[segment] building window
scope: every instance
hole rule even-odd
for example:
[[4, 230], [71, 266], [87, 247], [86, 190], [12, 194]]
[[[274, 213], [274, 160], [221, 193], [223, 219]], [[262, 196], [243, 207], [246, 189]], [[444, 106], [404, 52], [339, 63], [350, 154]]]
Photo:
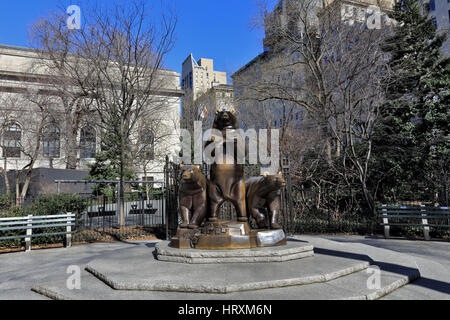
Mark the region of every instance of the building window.
[[429, 5], [429, 9], [430, 11], [434, 11], [435, 9], [435, 0], [430, 0]]
[[145, 129], [141, 131], [141, 146], [140, 150], [142, 155], [144, 159], [149, 160], [154, 160], [154, 136], [150, 129]]
[[144, 176], [143, 178], [142, 176], [142, 181], [148, 181], [152, 182], [154, 181], [154, 177], [152, 176]]
[[21, 144], [22, 130], [20, 126], [16, 123], [11, 123], [6, 129], [3, 136], [3, 149], [4, 157], [9, 158], [21, 158]]
[[47, 126], [46, 126], [43, 131], [43, 153], [44, 157], [51, 158], [59, 158], [60, 156], [60, 129], [55, 125], [51, 124]]
[[432, 22], [433, 26], [437, 27], [437, 20], [434, 16], [432, 19]]
[[89, 126], [86, 126], [81, 129], [80, 136], [80, 158], [83, 159], [88, 159], [95, 158], [96, 154], [96, 133], [94, 128]]

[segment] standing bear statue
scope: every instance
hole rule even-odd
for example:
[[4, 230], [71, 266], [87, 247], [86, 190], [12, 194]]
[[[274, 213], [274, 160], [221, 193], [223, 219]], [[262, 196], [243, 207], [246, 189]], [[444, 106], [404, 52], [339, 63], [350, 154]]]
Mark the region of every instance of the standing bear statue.
[[[237, 162], [238, 152], [237, 153], [238, 141], [234, 139], [236, 131], [239, 127], [236, 117], [236, 111], [232, 109], [230, 110], [216, 110], [215, 121], [214, 119], [213, 128], [221, 132], [223, 140], [222, 145], [217, 147], [223, 150], [224, 160], [222, 163], [215, 163], [211, 164], [209, 187], [208, 191], [210, 204], [210, 216], [209, 220], [212, 222], [218, 221], [218, 215], [220, 207], [225, 201], [229, 201], [235, 206], [238, 221], [243, 222], [248, 222], [246, 211], [245, 196], [244, 165]], [[233, 158], [231, 159], [226, 156], [232, 153], [227, 151], [226, 147], [231, 145], [234, 147]], [[205, 144], [207, 146], [216, 140], [212, 139]], [[234, 140], [233, 144], [225, 142], [228, 140], [230, 141]]]

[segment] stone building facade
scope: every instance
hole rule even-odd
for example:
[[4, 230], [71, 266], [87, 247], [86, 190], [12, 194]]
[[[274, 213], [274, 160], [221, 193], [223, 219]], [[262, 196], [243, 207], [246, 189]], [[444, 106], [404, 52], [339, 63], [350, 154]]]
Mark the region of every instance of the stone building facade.
[[[100, 151], [101, 143], [99, 123], [99, 117], [93, 112], [80, 117], [77, 124], [69, 127], [64, 118], [64, 110], [58, 102], [61, 97], [56, 98], [53, 93], [51, 82], [54, 78], [43, 68], [38, 69], [32, 68], [39, 56], [33, 49], [0, 45], [0, 119], [1, 137], [0, 166], [2, 170], [24, 170], [34, 157], [33, 168], [73, 169], [81, 171], [88, 171], [88, 164], [95, 162], [95, 156]], [[148, 131], [136, 132], [132, 137], [141, 137], [138, 143], [145, 144], [148, 149], [146, 161], [137, 162], [133, 169], [140, 179], [163, 180], [164, 159], [167, 154], [171, 160], [178, 150], [180, 113], [180, 107], [182, 92], [180, 86], [180, 74], [170, 70], [159, 70], [160, 74], [165, 80], [166, 87], [155, 93], [165, 104], [164, 113], [159, 122], [159, 126], [164, 126], [165, 138], [158, 142], [153, 133]], [[77, 146], [68, 145], [66, 137], [70, 130], [75, 130]], [[76, 148], [76, 165], [69, 165], [68, 152], [69, 148]], [[38, 154], [35, 158], [37, 140], [41, 142]], [[36, 132], [41, 132], [40, 140], [36, 137]]]

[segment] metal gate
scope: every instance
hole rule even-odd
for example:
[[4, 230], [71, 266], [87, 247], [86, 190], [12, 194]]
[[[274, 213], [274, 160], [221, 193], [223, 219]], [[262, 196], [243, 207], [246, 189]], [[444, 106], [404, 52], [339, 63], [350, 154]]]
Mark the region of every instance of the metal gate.
[[165, 222], [165, 226], [166, 238], [168, 239], [176, 234], [180, 220], [178, 212], [179, 177], [180, 171], [180, 165], [170, 161], [168, 157], [166, 157], [166, 161], [164, 169], [165, 181]]

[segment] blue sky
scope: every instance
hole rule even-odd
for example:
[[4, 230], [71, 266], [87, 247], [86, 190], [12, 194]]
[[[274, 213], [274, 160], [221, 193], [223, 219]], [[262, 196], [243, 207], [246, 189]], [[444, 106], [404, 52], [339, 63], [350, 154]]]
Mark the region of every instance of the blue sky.
[[[256, 0], [163, 0], [172, 4], [178, 13], [177, 42], [173, 50], [167, 58], [166, 67], [181, 73], [181, 64], [191, 51], [195, 58], [211, 58], [215, 60], [215, 69], [229, 73], [234, 72], [262, 52], [263, 31], [250, 28], [250, 20], [257, 13]], [[28, 28], [35, 20], [53, 10], [60, 4], [62, 0], [0, 0], [0, 43], [10, 45], [29, 47]], [[77, 4], [76, 0], [71, 1], [63, 1], [62, 4]]]

